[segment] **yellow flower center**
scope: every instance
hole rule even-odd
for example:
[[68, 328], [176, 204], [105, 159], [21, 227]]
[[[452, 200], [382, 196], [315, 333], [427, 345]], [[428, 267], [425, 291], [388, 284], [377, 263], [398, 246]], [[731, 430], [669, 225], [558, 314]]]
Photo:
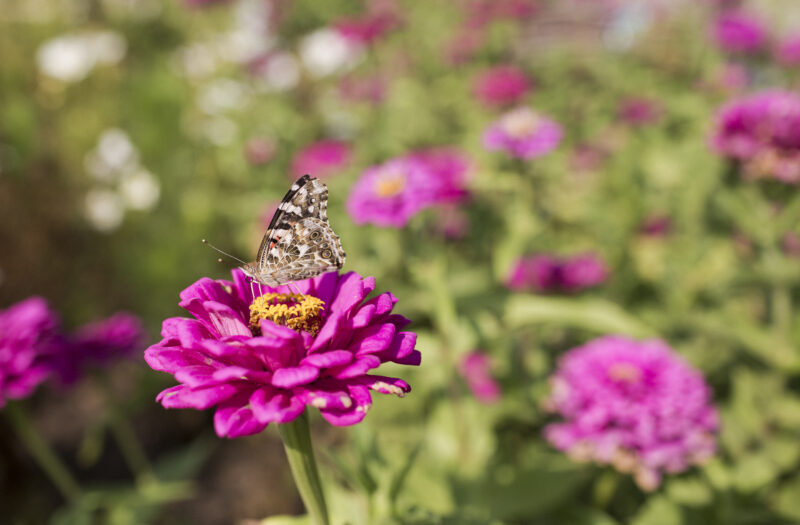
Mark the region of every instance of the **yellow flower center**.
[[608, 375], [612, 380], [630, 383], [638, 382], [641, 377], [641, 370], [630, 363], [616, 363], [609, 368]]
[[374, 187], [375, 194], [382, 198], [388, 198], [396, 195], [402, 192], [406, 185], [406, 178], [404, 174], [400, 173], [388, 173], [377, 180]]
[[270, 293], [256, 298], [250, 306], [250, 316], [249, 327], [255, 336], [261, 335], [260, 320], [268, 319], [279, 325], [286, 326], [299, 332], [305, 331], [316, 337], [322, 327], [322, 312], [324, 308], [324, 302], [318, 298], [309, 295]]

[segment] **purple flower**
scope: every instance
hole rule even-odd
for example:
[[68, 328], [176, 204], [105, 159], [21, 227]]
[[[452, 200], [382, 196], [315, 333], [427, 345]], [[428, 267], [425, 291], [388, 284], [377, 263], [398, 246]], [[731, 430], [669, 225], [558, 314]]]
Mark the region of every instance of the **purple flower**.
[[572, 293], [601, 284], [608, 278], [609, 271], [604, 262], [595, 255], [586, 253], [568, 258], [560, 258], [549, 255], [534, 255], [520, 258], [515, 265], [509, 277], [507, 284], [510, 289], [517, 291], [560, 292]]
[[520, 107], [506, 113], [486, 130], [483, 137], [483, 146], [490, 151], [504, 151], [513, 157], [525, 159], [532, 159], [548, 153], [558, 146], [562, 138], [562, 128], [558, 123], [540, 115], [527, 107]]
[[163, 340], [146, 350], [145, 359], [152, 368], [172, 374], [180, 384], [161, 392], [156, 399], [166, 408], [206, 409], [217, 406], [213, 423], [219, 437], [237, 437], [261, 432], [270, 422], [285, 423], [297, 418], [309, 405], [319, 408], [324, 418], [334, 425], [351, 425], [361, 421], [371, 405], [371, 390], [401, 396], [411, 390], [404, 380], [366, 373], [386, 362], [419, 365], [421, 356], [415, 348], [416, 335], [402, 330], [410, 321], [391, 312], [397, 300], [389, 291], [367, 299], [375, 286], [374, 278], [364, 278], [352, 272], [340, 276], [334, 272], [291, 284], [300, 294], [290, 293], [289, 287], [266, 288], [266, 293], [254, 298], [247, 277], [238, 269], [233, 271], [233, 282], [203, 278], [182, 292], [180, 305], [192, 314], [194, 318], [170, 318], [164, 321], [162, 329]]
[[4, 406], [8, 399], [22, 399], [32, 394], [36, 387], [50, 376], [53, 371], [53, 356], [61, 350], [63, 343], [60, 333], [58, 316], [48, 305], [45, 300], [39, 297], [31, 297], [0, 312], [0, 409]]
[[620, 104], [618, 111], [619, 117], [623, 121], [635, 126], [640, 126], [654, 123], [659, 120], [663, 112], [662, 108], [658, 103], [648, 99], [639, 97], [634, 97], [623, 100]]
[[479, 402], [486, 404], [491, 404], [499, 401], [502, 394], [500, 387], [491, 375], [490, 370], [490, 361], [487, 355], [480, 352], [473, 352], [463, 357], [458, 369], [460, 373], [465, 380], [471, 392]]
[[547, 425], [544, 435], [556, 448], [569, 454], [575, 459], [613, 465], [619, 471], [633, 474], [638, 485], [644, 490], [653, 490], [660, 485], [662, 474], [680, 472], [707, 459], [715, 453], [715, 434], [719, 425], [717, 412], [711, 403], [711, 392], [703, 377], [661, 340], [638, 341], [621, 336], [604, 336], [571, 350], [561, 358], [558, 369], [552, 378], [552, 393], [546, 404], [548, 409], [562, 417], [564, 421]]
[[466, 196], [465, 184], [469, 166], [468, 159], [462, 154], [452, 149], [443, 148], [416, 152], [405, 156], [392, 159], [381, 165], [371, 167], [367, 169], [353, 187], [347, 201], [347, 211], [357, 224], [371, 223], [379, 226], [400, 228], [405, 226], [411, 218], [420, 211], [433, 205], [461, 200]]
[[712, 30], [713, 37], [718, 46], [724, 51], [734, 53], [754, 53], [759, 51], [765, 46], [768, 32], [763, 22], [754, 16], [740, 11], [726, 11], [718, 16], [714, 23]]
[[291, 173], [296, 178], [309, 173], [314, 176], [323, 178], [334, 174], [345, 168], [349, 162], [353, 152], [349, 144], [334, 140], [322, 140], [311, 144], [296, 154], [292, 160]]
[[137, 316], [128, 313], [120, 312], [106, 319], [92, 322], [77, 329], [74, 334], [65, 337], [65, 343], [60, 351], [54, 358], [55, 370], [62, 384], [71, 384], [78, 380], [86, 367], [95, 366], [105, 366], [117, 359], [129, 357], [137, 350], [141, 351], [146, 338], [146, 334], [141, 321]]
[[711, 144], [718, 153], [741, 162], [747, 175], [752, 178], [770, 177], [788, 183], [800, 184], [800, 97], [797, 93], [777, 90], [769, 90], [753, 94], [730, 102], [719, 111]]
[[796, 66], [800, 65], [800, 34], [795, 34], [784, 39], [778, 43], [774, 51], [775, 60], [779, 63], [785, 66]]
[[479, 74], [474, 83], [473, 90], [477, 99], [487, 106], [500, 106], [518, 102], [531, 90], [531, 83], [525, 73], [520, 69], [512, 65], [499, 65], [491, 68]]

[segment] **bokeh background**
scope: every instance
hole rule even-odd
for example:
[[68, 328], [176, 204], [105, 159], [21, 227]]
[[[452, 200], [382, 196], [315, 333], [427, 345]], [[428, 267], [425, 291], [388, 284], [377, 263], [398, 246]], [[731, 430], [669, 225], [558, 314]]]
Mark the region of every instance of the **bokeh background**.
[[[755, 524], [800, 522], [800, 330], [796, 305], [800, 286], [799, 122], [795, 94], [800, 64], [800, 7], [792, 0], [450, 0], [361, 2], [346, 0], [0, 0], [0, 308], [36, 294], [47, 299], [69, 329], [123, 310], [140, 317], [153, 344], [165, 318], [181, 314], [177, 293], [203, 276], [228, 279], [234, 262], [219, 262], [202, 237], [245, 260], [252, 259], [272, 213], [291, 182], [305, 171], [324, 179], [330, 190], [328, 215], [348, 254], [345, 269], [376, 277], [378, 291], [391, 290], [399, 299], [396, 310], [412, 320], [424, 361], [417, 369], [386, 368], [414, 387], [405, 399], [379, 397], [364, 423], [340, 429], [312, 416], [313, 437], [336, 524], [406, 523]], [[24, 402], [33, 422], [88, 491], [82, 500], [68, 505], [36, 464], [0, 412], [0, 521], [11, 523], [230, 523], [303, 513], [275, 427], [255, 436], [222, 441], [213, 432], [211, 411], [165, 411], [153, 398], [174, 380], [146, 366], [142, 346], [125, 358], [93, 371], [70, 387], [44, 386]], [[542, 433], [558, 417], [547, 410], [552, 376], [565, 352], [605, 333], [662, 339], [704, 376], [721, 419], [714, 456], [647, 487], [609, 465], [577, 461], [554, 447]], [[456, 195], [426, 205], [398, 224], [377, 224], [347, 204], [366, 169], [431, 149], [450, 152], [458, 161]], [[773, 157], [745, 158], [715, 144], [722, 106], [757, 92], [778, 89], [788, 92], [786, 104], [748, 124], [755, 138], [771, 132], [757, 123], [787, 119], [778, 146], [784, 171], [773, 170]], [[534, 120], [500, 121], [508, 132], [525, 133], [549, 120], [558, 124], [561, 137], [539, 154], [524, 159], [486, 147], [485, 131], [511, 109], [533, 108]], [[159, 483], [142, 483], [130, 466], [131, 449], [135, 465], [151, 465]], [[403, 182], [382, 188], [384, 198], [403, 193]]]

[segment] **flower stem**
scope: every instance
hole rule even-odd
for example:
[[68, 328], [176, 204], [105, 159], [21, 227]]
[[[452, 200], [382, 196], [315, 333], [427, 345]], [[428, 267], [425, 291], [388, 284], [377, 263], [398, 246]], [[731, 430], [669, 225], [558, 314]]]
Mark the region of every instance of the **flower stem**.
[[6, 405], [3, 410], [6, 414], [12, 426], [23, 444], [39, 465], [47, 474], [66, 500], [73, 503], [80, 499], [81, 489], [69, 471], [51, 447], [31, 422], [22, 406], [17, 403], [11, 402]]
[[309, 428], [307, 412], [305, 412], [293, 421], [278, 426], [292, 473], [297, 487], [313, 525], [329, 525], [329, 521], [327, 509], [313, 452]]

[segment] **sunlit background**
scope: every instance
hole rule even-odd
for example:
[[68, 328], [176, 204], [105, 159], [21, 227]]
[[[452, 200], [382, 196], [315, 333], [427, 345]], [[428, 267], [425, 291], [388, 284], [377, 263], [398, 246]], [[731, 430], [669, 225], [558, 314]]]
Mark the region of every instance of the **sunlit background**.
[[[376, 277], [376, 292], [391, 291], [398, 299], [394, 312], [409, 317], [423, 361], [417, 368], [386, 364], [377, 373], [404, 378], [414, 390], [403, 399], [378, 394], [363, 424], [332, 427], [311, 410], [312, 433], [334, 524], [775, 524], [800, 522], [800, 319], [795, 308], [800, 292], [800, 7], [794, 0], [25, 0], [0, 0], [0, 310], [36, 295], [48, 301], [65, 334], [121, 311], [140, 318], [146, 337], [127, 350], [84, 369], [65, 384], [49, 380], [24, 395], [3, 393], [10, 381], [0, 369], [0, 399], [14, 399], [84, 489], [78, 499], [65, 498], [26, 448], [25, 439], [0, 409], [0, 523], [218, 524], [259, 523], [270, 516], [303, 514], [275, 425], [256, 435], [225, 440], [214, 434], [213, 410], [165, 410], [154, 398], [176, 380], [147, 366], [142, 352], [159, 340], [164, 318], [189, 315], [178, 306], [180, 291], [201, 278], [228, 279], [237, 264], [200, 243], [204, 238], [240, 259], [252, 261], [271, 216], [292, 182], [307, 172], [329, 187], [328, 216], [348, 255], [343, 270]], [[624, 448], [607, 413], [628, 408], [629, 396], [656, 396], [656, 379], [634, 394], [590, 390], [575, 410], [597, 409], [569, 432], [607, 425], [576, 445], [554, 429], [570, 417], [561, 402], [566, 352], [604, 335], [665, 341], [666, 362], [698, 381], [654, 400], [655, 428], [671, 419], [668, 403], [705, 405], [696, 440], [658, 451], [676, 464]], [[635, 383], [659, 372], [614, 361], [601, 380]], [[17, 327], [6, 317], [0, 328], [0, 368], [11, 366], [15, 349], [4, 341]], [[628, 421], [644, 417], [638, 408], [627, 413]]]

